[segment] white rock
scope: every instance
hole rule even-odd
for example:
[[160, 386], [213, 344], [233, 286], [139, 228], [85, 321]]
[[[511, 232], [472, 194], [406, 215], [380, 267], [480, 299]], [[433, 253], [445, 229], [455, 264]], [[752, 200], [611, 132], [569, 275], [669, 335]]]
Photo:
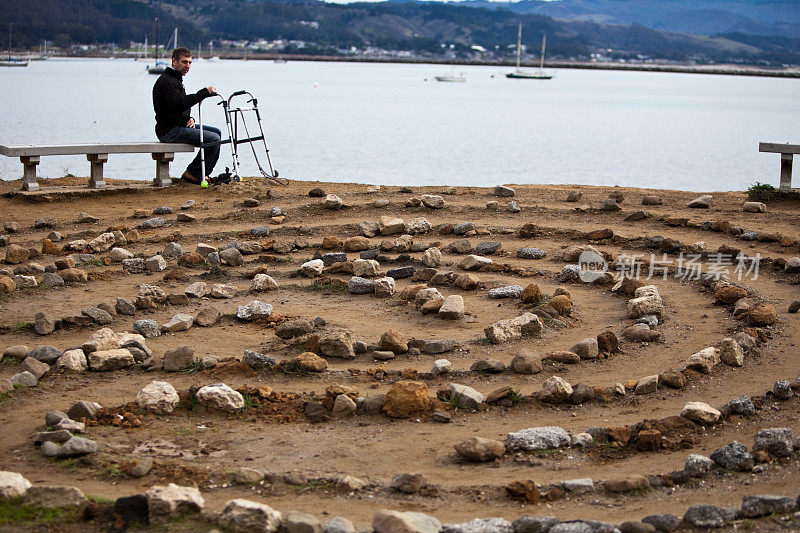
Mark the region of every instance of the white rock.
[[444, 319], [455, 320], [463, 317], [465, 310], [463, 297], [460, 295], [451, 295], [446, 297], [438, 312], [438, 316]]
[[152, 412], [159, 414], [167, 414], [172, 412], [176, 408], [180, 401], [178, 394], [172, 385], [168, 382], [154, 381], [141, 389], [137, 395], [137, 400], [140, 407]]
[[432, 247], [427, 249], [423, 252], [421, 260], [427, 266], [431, 268], [436, 268], [440, 266], [442, 261], [442, 254], [440, 250], [436, 247]]
[[113, 234], [114, 233], [104, 233], [100, 235], [88, 243], [88, 245], [93, 252], [104, 252], [112, 248], [112, 246], [117, 242]]
[[272, 533], [277, 532], [281, 525], [282, 519], [281, 513], [264, 504], [242, 499], [235, 499], [226, 503], [225, 507], [219, 517], [219, 524], [234, 533]]
[[167, 263], [165, 259], [160, 255], [155, 255], [145, 260], [145, 267], [147, 271], [154, 272], [160, 272], [166, 269]]
[[241, 394], [223, 383], [210, 385], [204, 386], [196, 392], [196, 398], [202, 404], [215, 409], [232, 412], [236, 412], [244, 407], [244, 400]]
[[147, 499], [151, 525], [158, 525], [166, 523], [172, 518], [188, 513], [202, 511], [205, 503], [204, 499], [197, 488], [181, 486], [171, 483], [166, 486], [153, 486], [144, 493]]
[[690, 420], [703, 424], [712, 424], [718, 421], [721, 415], [720, 411], [702, 402], [688, 402], [684, 407], [680, 415]]
[[526, 313], [515, 318], [499, 321], [485, 328], [484, 332], [488, 339], [494, 344], [502, 343], [521, 338], [525, 335], [539, 334], [543, 329], [543, 325], [539, 317], [531, 313]]
[[324, 262], [320, 259], [316, 259], [308, 261], [302, 264], [300, 268], [300, 272], [304, 275], [308, 277], [312, 277], [319, 276], [322, 272], [324, 268]]
[[471, 387], [464, 385], [453, 383], [450, 384], [451, 401], [456, 407], [471, 410], [476, 410], [485, 400], [485, 396]]
[[481, 256], [471, 254], [464, 257], [458, 266], [463, 270], [472, 271], [480, 269], [482, 266], [492, 264], [493, 261], [491, 259]]
[[353, 275], [359, 277], [369, 278], [378, 276], [380, 272], [380, 264], [374, 260], [357, 259], [353, 261]]
[[432, 226], [425, 217], [418, 217], [411, 219], [407, 222], [406, 227], [408, 233], [413, 234], [419, 234], [426, 233], [430, 231]]
[[394, 278], [388, 277], [384, 277], [374, 281], [373, 285], [374, 289], [374, 294], [378, 297], [391, 297], [395, 292], [395, 282]]
[[451, 369], [451, 362], [446, 359], [439, 359], [433, 362], [433, 367], [431, 373], [434, 375], [449, 373]]
[[279, 288], [277, 282], [270, 276], [266, 274], [260, 273], [255, 276], [251, 285], [251, 290], [254, 292], [263, 292]]
[[725, 364], [738, 367], [743, 365], [744, 359], [744, 352], [741, 346], [732, 338], [726, 337], [720, 343], [719, 349], [720, 361]]
[[79, 372], [87, 370], [88, 366], [88, 362], [84, 352], [82, 349], [73, 349], [65, 352], [56, 360], [56, 367], [58, 370]]
[[135, 359], [129, 350], [121, 349], [115, 349], [92, 352], [88, 357], [88, 368], [94, 371], [109, 371], [121, 369], [129, 367], [135, 364]]
[[555, 449], [570, 446], [570, 438], [568, 433], [563, 428], [554, 426], [544, 426], [525, 429], [507, 434], [505, 440], [507, 450], [522, 451], [531, 451], [545, 449]]
[[187, 296], [193, 298], [201, 298], [208, 295], [211, 291], [207, 283], [199, 281], [189, 285], [184, 291]]
[[18, 473], [6, 471], [0, 471], [0, 498], [9, 499], [23, 496], [32, 485], [25, 477]]
[[194, 321], [194, 317], [186, 313], [178, 313], [172, 317], [169, 321], [161, 326], [161, 331], [168, 333], [172, 333], [180, 331], [188, 331], [192, 326]]
[[709, 373], [711, 368], [719, 364], [720, 360], [719, 350], [714, 347], [708, 347], [690, 356], [685, 367], [695, 369], [705, 373]]
[[115, 247], [110, 250], [109, 254], [109, 258], [115, 261], [120, 262], [126, 259], [129, 259], [134, 257], [133, 253], [123, 248]]

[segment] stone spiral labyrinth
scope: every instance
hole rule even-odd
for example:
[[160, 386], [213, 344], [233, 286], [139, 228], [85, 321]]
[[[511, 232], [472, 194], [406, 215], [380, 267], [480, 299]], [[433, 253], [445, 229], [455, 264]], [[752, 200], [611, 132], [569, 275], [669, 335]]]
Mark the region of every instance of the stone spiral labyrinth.
[[661, 531], [748, 527], [763, 531], [800, 529], [800, 314], [800, 203], [789, 197], [762, 204], [735, 192], [704, 195], [674, 191], [566, 186], [429, 187], [417, 188], [298, 182], [278, 188], [255, 179], [205, 191], [185, 185], [87, 194], [64, 191], [25, 196], [13, 193], [15, 183], [3, 183], [0, 282], [0, 423], [0, 508], [58, 508], [58, 519], [3, 512], [2, 524], [33, 528], [58, 523], [69, 530], [120, 530], [136, 525], [191, 531], [218, 528], [234, 531], [520, 532]]

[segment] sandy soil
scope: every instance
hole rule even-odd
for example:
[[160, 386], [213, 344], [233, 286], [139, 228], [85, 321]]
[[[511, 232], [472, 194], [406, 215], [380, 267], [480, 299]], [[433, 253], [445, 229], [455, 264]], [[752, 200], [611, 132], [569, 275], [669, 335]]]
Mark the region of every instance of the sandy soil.
[[[681, 469], [688, 453], [706, 454], [736, 439], [752, 447], [754, 433], [765, 427], [789, 427], [800, 435], [800, 399], [777, 403], [768, 397], [754, 418], [734, 417], [697, 433], [688, 448], [643, 452], [634, 449], [568, 450], [525, 458], [510, 454], [494, 462], [473, 465], [459, 459], [452, 446], [473, 435], [502, 440], [507, 432], [551, 424], [576, 433], [593, 426], [615, 427], [679, 414], [687, 401], [702, 401], [719, 408], [738, 395], [763, 395], [776, 380], [800, 377], [800, 315], [786, 313], [790, 302], [800, 299], [800, 279], [768, 265], [761, 268], [758, 278], [741, 281], [778, 310], [777, 323], [762, 329], [768, 338], [740, 369], [721, 365], [707, 375], [693, 374], [684, 390], [660, 389], [652, 395], [616, 397], [607, 403], [549, 405], [531, 398], [513, 407], [492, 406], [480, 412], [455, 411], [449, 424], [436, 423], [429, 415], [404, 420], [364, 414], [317, 424], [307, 422], [301, 412], [281, 417], [254, 410], [232, 416], [186, 406], [169, 415], [139, 414], [142, 427], [126, 429], [105, 425], [87, 428], [88, 436], [100, 444], [100, 452], [90, 462], [46, 460], [31, 442], [49, 409], [65, 410], [80, 399], [115, 407], [134, 401], [139, 390], [153, 380], [168, 381], [179, 391], [223, 381], [233, 387], [268, 385], [277, 392], [324, 395], [330, 384], [355, 386], [362, 397], [386, 392], [404, 371], [416, 370], [433, 394], [456, 381], [486, 393], [506, 385], [532, 396], [552, 374], [571, 382], [605, 387], [684, 366], [688, 356], [747, 326], [697, 283], [679, 281], [673, 276], [655, 281], [667, 305], [662, 341], [645, 345], [623, 341], [620, 354], [574, 365], [545, 365], [543, 373], [485, 375], [467, 371], [473, 362], [490, 357], [507, 363], [521, 348], [543, 356], [609, 329], [618, 335], [629, 323], [625, 298], [611, 292], [610, 285], [567, 283], [575, 306], [564, 327], [548, 328], [542, 336], [492, 346], [482, 334], [487, 325], [523, 313], [518, 301], [488, 299], [487, 288], [535, 283], [549, 296], [558, 286], [565, 248], [589, 243], [584, 233], [610, 227], [616, 237], [592, 244], [608, 254], [651, 253], [630, 239], [660, 235], [688, 245], [703, 240], [712, 251], [726, 245], [776, 261], [800, 256], [798, 201], [771, 202], [767, 214], [743, 213], [744, 192], [715, 193], [711, 210], [686, 208], [698, 193], [581, 186], [514, 186], [521, 213], [511, 213], [491, 189], [429, 187], [401, 193], [395, 186], [368, 193], [367, 185], [297, 182], [281, 188], [253, 178], [235, 186], [204, 190], [190, 186], [77, 196], [0, 197], [0, 222], [17, 221], [21, 230], [10, 235], [10, 242], [40, 248], [42, 239], [53, 229], [64, 235], [60, 245], [78, 238], [90, 240], [108, 228], [127, 229], [140, 224], [133, 210], [171, 206], [176, 210], [191, 198], [196, 221], [185, 224], [166, 214], [167, 226], [142, 232], [140, 241], [124, 247], [142, 258], [158, 253], [172, 240], [191, 252], [200, 241], [220, 247], [235, 238], [247, 241], [249, 228], [272, 223], [272, 233], [262, 244], [304, 241], [310, 246], [287, 253], [245, 255], [245, 265], [215, 273], [205, 268], [183, 268], [183, 280], [164, 279], [165, 273], [130, 275], [114, 262], [86, 265], [91, 281], [55, 289], [25, 289], [0, 297], [0, 351], [14, 345], [51, 345], [64, 349], [80, 346], [98, 327], [59, 329], [44, 338], [25, 326], [39, 310], [58, 318], [119, 297], [135, 299], [139, 283], [157, 284], [169, 294], [182, 292], [192, 281], [233, 282], [243, 291], [231, 300], [197, 301], [114, 317], [113, 331], [130, 331], [134, 319], [151, 318], [163, 324], [179, 312], [194, 314], [209, 304], [229, 315], [254, 298], [269, 302], [282, 317], [324, 318], [329, 326], [346, 328], [355, 340], [375, 345], [384, 331], [394, 329], [407, 338], [458, 340], [456, 351], [439, 355], [402, 355], [383, 363], [361, 353], [353, 360], [328, 359], [328, 373], [298, 376], [274, 371], [257, 372], [233, 363], [193, 373], [133, 368], [108, 373], [46, 374], [35, 388], [11, 391], [0, 403], [0, 469], [20, 472], [34, 483], [77, 485], [87, 494], [109, 498], [141, 493], [152, 485], [171, 481], [199, 484], [210, 510], [220, 510], [229, 499], [243, 497], [264, 502], [281, 511], [302, 510], [325, 520], [340, 514], [365, 527], [379, 508], [422, 511], [450, 524], [478, 517], [540, 514], [618, 522], [658, 512], [682, 513], [692, 503], [738, 505], [745, 494], [797, 495], [798, 457], [766, 464], [761, 473], [715, 474], [699, 482], [626, 495], [598, 492], [530, 505], [508, 498], [503, 487], [511, 481], [533, 480], [542, 486], [584, 476], [600, 480], [635, 474], [661, 474]], [[359, 235], [358, 223], [386, 215], [408, 219], [424, 216], [433, 226], [471, 221], [484, 233], [466, 237], [473, 246], [483, 241], [502, 241], [502, 252], [490, 258], [511, 267], [502, 272], [477, 272], [485, 287], [472, 291], [440, 286], [442, 293], [463, 295], [467, 313], [463, 319], [449, 322], [420, 312], [400, 299], [358, 295], [292, 273], [317, 252], [325, 236], [343, 238]], [[216, 326], [163, 335], [147, 342], [157, 357], [181, 344], [194, 347], [197, 356], [240, 359], [244, 350], [263, 351], [282, 361], [303, 351], [275, 337], [273, 328], [224, 316]], [[684, 217], [696, 222], [726, 220], [747, 230], [780, 232], [783, 242], [746, 242], [727, 233], [666, 225], [665, 217]], [[155, 454], [154, 469], [140, 479], [126, 473], [140, 455], [135, 447], [159, 439], [171, 442], [170, 453]], [[402, 472], [424, 473], [431, 488], [416, 495], [401, 495], [386, 488], [393, 475]], [[624, 194], [621, 213], [581, 212], [565, 200], [570, 189], [583, 192], [581, 203], [596, 208], [613, 190]], [[248, 294], [249, 273], [257, 266], [277, 280], [279, 289], [259, 295]], [[253, 487], [231, 484], [231, 473], [242, 467], [264, 469], [270, 481]], [[347, 492], [319, 479], [348, 474], [371, 483], [364, 491]], [[322, 199], [306, 195], [315, 186], [340, 196], [349, 207], [335, 211], [322, 209]], [[424, 194], [443, 194], [445, 208], [406, 207], [405, 200]], [[435, 231], [414, 237], [414, 242], [439, 243], [441, 249], [460, 237]], [[430, 376], [431, 363], [445, 356], [460, 373], [450, 376]], [[536, 246], [549, 254], [539, 261], [517, 259], [517, 249]], [[544, 228], [537, 238], [520, 239], [515, 232], [529, 222]], [[440, 270], [457, 270], [462, 256], [446, 252]], [[0, 379], [17, 373], [19, 361], [0, 362]], [[279, 205], [287, 215], [281, 223], [270, 222], [269, 209]], [[662, 196], [663, 206], [641, 206], [645, 193]], [[642, 208], [652, 215], [643, 221], [625, 221], [626, 216]], [[101, 219], [95, 224], [75, 223], [82, 210]], [[56, 227], [34, 229], [36, 218], [53, 218]], [[19, 188], [19, 182], [0, 183], [3, 194]], [[243, 208], [244, 198], [259, 198], [259, 207]], [[45, 255], [33, 260], [46, 267], [57, 256]], [[380, 368], [388, 372], [382, 380], [364, 371]], [[283, 481], [286, 473], [302, 474], [290, 483]], [[397, 280], [398, 292], [415, 281]], [[83, 184], [65, 179], [44, 185]], [[390, 201], [384, 208], [372, 205], [378, 198]], [[499, 210], [486, 209], [489, 201], [499, 201]], [[346, 283], [347, 273], [328, 276]], [[385, 237], [369, 239], [377, 247]]]

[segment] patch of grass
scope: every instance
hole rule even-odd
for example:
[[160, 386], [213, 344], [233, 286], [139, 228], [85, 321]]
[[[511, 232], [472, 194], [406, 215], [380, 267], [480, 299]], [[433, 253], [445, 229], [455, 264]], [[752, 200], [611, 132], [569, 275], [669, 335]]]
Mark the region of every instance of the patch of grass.
[[28, 330], [32, 330], [34, 325], [32, 322], [19, 322], [10, 327], [10, 332], [14, 333]]
[[513, 405], [517, 405], [526, 402], [526, 396], [522, 395], [520, 389], [516, 389], [509, 395], [509, 399], [510, 399]]
[[311, 374], [309, 372], [300, 366], [294, 363], [290, 363], [282, 366], [282, 371], [283, 369], [284, 374], [301, 377]]
[[79, 519], [79, 508], [46, 508], [22, 505], [21, 498], [0, 500], [0, 525], [9, 526], [26, 527], [45, 526], [70, 523], [76, 523]]
[[21, 383], [14, 383], [13, 385], [13, 389], [15, 390], [19, 390], [25, 388], [25, 385]]
[[126, 476], [126, 475], [117, 463], [105, 463], [99, 474], [104, 477], [114, 479], [118, 479]]
[[757, 182], [748, 188], [748, 199], [754, 201], [768, 202], [777, 199], [781, 196], [781, 192], [771, 185]]
[[102, 505], [113, 505], [116, 500], [100, 496], [90, 495], [86, 495], [88, 500]]
[[12, 356], [8, 356], [3, 359], [3, 362], [10, 365], [18, 365], [21, 363], [21, 359]]
[[241, 408], [239, 412], [244, 413], [251, 409], [259, 407], [259, 405], [251, 394], [244, 394], [243, 396], [244, 404], [243, 408]]
[[202, 360], [198, 359], [193, 359], [185, 371], [189, 373], [194, 373], [199, 372], [205, 369], [205, 365], [203, 364]]

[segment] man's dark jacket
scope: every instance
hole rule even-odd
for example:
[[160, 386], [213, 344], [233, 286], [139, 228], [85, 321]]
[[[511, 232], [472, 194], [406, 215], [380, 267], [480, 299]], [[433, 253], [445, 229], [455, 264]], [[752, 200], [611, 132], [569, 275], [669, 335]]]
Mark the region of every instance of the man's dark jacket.
[[154, 84], [152, 93], [156, 122], [155, 132], [159, 139], [178, 126], [185, 127], [190, 118], [190, 108], [211, 95], [205, 87], [195, 94], [187, 95], [183, 83], [183, 75], [171, 68], [167, 68]]

